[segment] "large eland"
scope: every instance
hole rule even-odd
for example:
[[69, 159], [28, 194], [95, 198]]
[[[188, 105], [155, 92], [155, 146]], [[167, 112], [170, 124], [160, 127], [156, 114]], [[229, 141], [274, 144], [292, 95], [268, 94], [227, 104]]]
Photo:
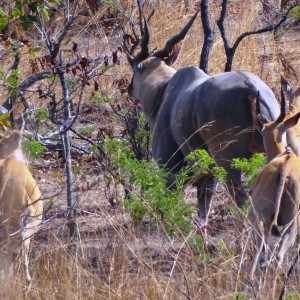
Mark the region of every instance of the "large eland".
[[[174, 184], [174, 176], [186, 163], [185, 158], [190, 152], [200, 148], [206, 149], [214, 159], [217, 166], [223, 167], [228, 173], [226, 186], [240, 208], [248, 197], [242, 187], [240, 171], [232, 169], [231, 164], [233, 158], [239, 158], [250, 157], [253, 152], [263, 151], [263, 143], [261, 135], [254, 128], [256, 94], [260, 95], [260, 110], [269, 120], [275, 120], [279, 113], [278, 103], [271, 89], [258, 77], [248, 72], [235, 71], [209, 76], [197, 67], [191, 65], [177, 70], [171, 67], [176, 62], [179, 52], [178, 43], [183, 40], [196, 18], [197, 13], [180, 32], [168, 41], [163, 49], [149, 53], [149, 46], [150, 34], [146, 21], [140, 51], [136, 56], [128, 55], [128, 59], [133, 71], [133, 78], [129, 90], [130, 95], [141, 102], [142, 108], [153, 131], [152, 149], [153, 157], [171, 173], [168, 185]], [[197, 187], [198, 207], [199, 215], [204, 218], [208, 211], [215, 181], [212, 174], [202, 174], [192, 184]]]

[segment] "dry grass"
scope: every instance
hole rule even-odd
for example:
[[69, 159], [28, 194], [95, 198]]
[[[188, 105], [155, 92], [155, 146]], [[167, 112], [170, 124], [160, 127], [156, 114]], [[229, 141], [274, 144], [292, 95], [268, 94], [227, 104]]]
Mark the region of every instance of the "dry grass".
[[[55, 219], [45, 225], [43, 229], [36, 237], [31, 256], [31, 272], [34, 278], [31, 286], [26, 288], [21, 269], [15, 277], [0, 288], [0, 299], [125, 299], [246, 299], [251, 298], [269, 299], [278, 294], [283, 283], [283, 274], [275, 274], [268, 268], [260, 291], [256, 282], [250, 282], [247, 276], [253, 252], [250, 246], [248, 225], [243, 217], [225, 206], [226, 194], [215, 194], [214, 213], [207, 223], [201, 225], [196, 222], [190, 236], [200, 238], [198, 249], [187, 242], [187, 236], [169, 238], [162, 229], [154, 229], [148, 224], [143, 224], [137, 227], [130, 223], [130, 218], [122, 208], [112, 209], [105, 197], [103, 183], [92, 191], [84, 191], [81, 195], [80, 217], [78, 217], [79, 238], [74, 247], [70, 247], [65, 221], [61, 219]], [[251, 71], [261, 77], [277, 92], [278, 72], [281, 68], [278, 61], [276, 45], [271, 35], [267, 34], [258, 38], [254, 36], [245, 39], [240, 46], [234, 61], [234, 69]], [[180, 29], [193, 12], [193, 0], [185, 8], [185, 1], [157, 1], [156, 13], [150, 24], [152, 37], [151, 42], [151, 49], [163, 46], [166, 40]], [[120, 32], [113, 36], [106, 37], [97, 20], [107, 12], [104, 8], [95, 13], [89, 12], [89, 22], [77, 24], [72, 33], [72, 41], [79, 42], [79, 51], [82, 55], [91, 56], [111, 54], [120, 41]], [[176, 68], [190, 64], [198, 64], [202, 42], [202, 31], [199, 18], [184, 41], [181, 55]], [[131, 73], [124, 54], [119, 64], [99, 80], [103, 92], [110, 98], [121, 99], [113, 81]], [[256, 24], [257, 11], [252, 3], [258, 3], [253, 0], [246, 7], [244, 13], [229, 24], [228, 34], [232, 43], [240, 33], [253, 28]], [[225, 58], [222, 40], [217, 33], [210, 60], [210, 75], [224, 70]], [[51, 180], [55, 181], [52, 170], [43, 168], [44, 175], [39, 173], [41, 189], [47, 192]], [[287, 286], [287, 293], [294, 292], [295, 299], [299, 299], [300, 281], [293, 272]], [[29, 56], [23, 55], [21, 64], [23, 79], [32, 73], [28, 63]], [[211, 8], [212, 21], [218, 18], [219, 8]], [[32, 96], [32, 105], [38, 107], [46, 105]], [[61, 203], [66, 199], [62, 191], [58, 196], [57, 203]], [[81, 175], [91, 170], [89, 166], [80, 168]], [[86, 92], [85, 102], [89, 103], [90, 92]], [[268, 60], [261, 59], [267, 50]], [[9, 67], [13, 58], [6, 61]], [[123, 1], [126, 6], [132, 2]]]
[[[75, 248], [68, 243], [67, 226], [62, 219], [53, 221], [48, 228], [38, 234], [33, 249], [31, 264], [31, 270], [33, 277], [33, 281], [29, 289], [24, 291], [26, 284], [22, 278], [22, 272], [1, 290], [1, 299], [62, 299], [247, 299], [251, 297], [256, 297], [262, 299], [269, 299], [279, 294], [284, 278], [282, 272], [276, 274], [268, 267], [263, 283], [263, 288], [259, 291], [257, 282], [250, 282], [247, 274], [250, 266], [251, 250], [248, 238], [249, 232], [242, 217], [220, 207], [215, 207], [215, 213], [205, 226], [195, 225], [195, 230], [189, 234], [202, 239], [206, 242], [197, 249], [182, 238], [170, 239], [161, 231], [154, 230], [150, 225], [145, 223], [138, 227], [132, 225], [121, 208], [117, 210], [110, 209], [102, 203], [94, 214], [90, 208], [90, 214], [78, 218], [80, 237]], [[297, 276], [293, 273], [288, 283], [287, 292], [297, 292], [300, 287]], [[246, 298], [234, 298], [238, 296]]]

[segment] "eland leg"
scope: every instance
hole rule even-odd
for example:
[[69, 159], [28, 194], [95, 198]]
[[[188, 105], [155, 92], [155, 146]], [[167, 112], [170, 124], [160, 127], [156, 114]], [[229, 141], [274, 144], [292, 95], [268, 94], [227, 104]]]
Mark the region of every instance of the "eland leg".
[[248, 197], [243, 187], [242, 181], [241, 178], [241, 173], [240, 171], [229, 169], [226, 181], [228, 190], [231, 196], [235, 202], [237, 206], [237, 207], [242, 208], [246, 202], [248, 198]]
[[211, 203], [211, 200], [215, 184], [215, 181], [214, 176], [210, 175], [203, 175], [203, 177], [195, 183], [193, 185], [198, 188], [197, 189], [198, 210], [198, 214], [200, 218], [204, 218], [208, 215]]

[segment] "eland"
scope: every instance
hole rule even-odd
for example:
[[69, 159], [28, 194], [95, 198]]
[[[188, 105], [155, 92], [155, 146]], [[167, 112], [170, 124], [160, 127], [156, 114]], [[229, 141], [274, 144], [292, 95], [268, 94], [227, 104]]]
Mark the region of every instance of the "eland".
[[[168, 184], [170, 188], [175, 183], [175, 175], [187, 164], [185, 157], [191, 152], [200, 148], [207, 150], [214, 160], [217, 166], [223, 167], [227, 172], [227, 186], [238, 207], [242, 206], [248, 197], [242, 187], [241, 172], [230, 167], [233, 158], [248, 158], [255, 152], [264, 151], [262, 137], [254, 127], [255, 113], [255, 100], [258, 92], [260, 96], [260, 110], [270, 120], [275, 120], [279, 114], [279, 108], [276, 98], [271, 90], [260, 78], [248, 72], [235, 71], [209, 76], [200, 69], [192, 65], [175, 70], [172, 66], [176, 61], [179, 54], [178, 43], [183, 40], [197, 16], [197, 12], [182, 30], [182, 31], [166, 42], [165, 48], [149, 53], [149, 47], [150, 35], [148, 25], [145, 20], [140, 52], [135, 55], [128, 54], [128, 60], [133, 72], [133, 77], [129, 89], [129, 95], [136, 100], [140, 101], [142, 109], [153, 132], [152, 145], [153, 158], [171, 173]], [[199, 174], [199, 177], [193, 180], [193, 185], [197, 187], [198, 211], [200, 217], [205, 217], [209, 209], [215, 180], [213, 174]]]

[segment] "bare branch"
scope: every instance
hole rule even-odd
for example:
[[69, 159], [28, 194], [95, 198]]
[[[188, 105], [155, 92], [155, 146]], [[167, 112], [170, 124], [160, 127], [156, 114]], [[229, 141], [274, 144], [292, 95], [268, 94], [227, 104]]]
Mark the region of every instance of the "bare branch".
[[226, 14], [226, 12], [227, 0], [223, 0], [222, 4], [222, 8], [221, 12], [220, 17], [217, 21], [217, 24], [219, 28], [224, 45], [226, 55], [227, 59], [225, 67], [225, 72], [230, 71], [232, 68], [233, 59], [237, 48], [242, 40], [246, 37], [250, 35], [273, 31], [278, 29], [288, 18], [289, 13], [293, 8], [297, 6], [298, 5], [294, 5], [290, 6], [288, 10], [284, 13], [279, 13], [275, 10], [276, 14], [281, 16], [281, 18], [277, 23], [271, 24], [263, 28], [257, 29], [253, 29], [255, 30], [245, 32], [238, 37], [234, 43], [232, 47], [231, 48], [226, 34], [226, 32], [224, 26], [224, 22]]
[[[25, 79], [19, 86], [19, 90], [22, 91], [26, 91], [33, 85], [39, 81], [42, 80], [46, 79], [51, 75], [55, 74], [54, 70], [53, 69], [49, 69], [32, 75]], [[6, 109], [10, 110], [10, 105], [13, 105], [17, 99], [19, 94], [15, 94], [11, 96], [3, 103], [3, 105]], [[80, 64], [81, 60], [82, 59], [78, 59], [71, 62], [61, 65], [61, 68], [64, 70], [68, 67], [74, 66]], [[105, 58], [101, 57], [97, 57], [99, 58], [91, 59], [87, 59], [87, 63], [91, 64], [92, 63], [96, 64], [102, 62], [100, 63], [104, 62]], [[106, 66], [108, 67], [103, 70], [101, 70], [100, 74], [97, 75], [102, 75], [112, 66]], [[94, 76], [95, 71], [97, 67], [95, 69], [88, 73], [88, 77]]]
[[269, 31], [277, 30], [288, 18], [289, 12], [297, 5], [294, 5], [290, 7], [285, 14], [281, 14], [282, 16], [281, 20], [280, 20], [276, 23], [265, 27], [260, 29], [256, 29], [251, 31], [245, 32], [239, 36], [232, 47], [234, 50], [235, 51], [241, 41], [247, 36], [254, 34], [258, 34], [266, 32], [271, 32]]
[[[129, 46], [128, 39], [133, 39], [129, 36], [131, 35], [126, 34], [124, 29], [122, 28], [124, 34], [123, 35], [123, 47], [126, 52], [131, 55], [134, 53], [138, 46], [142, 43], [144, 35], [145, 35], [145, 29], [151, 18], [154, 14], [155, 11], [153, 7], [152, 8], [148, 17], [147, 18], [143, 16], [142, 8], [139, 0], [138, 3], [139, 19], [139, 23], [140, 35], [137, 34], [135, 24], [131, 21], [129, 22], [133, 36], [134, 36], [135, 41], [131, 47]], [[143, 26], [143, 21], [144, 19], [145, 26]]]
[[208, 73], [208, 61], [214, 38], [215, 32], [211, 29], [209, 17], [209, 7], [208, 0], [202, 0], [201, 3], [201, 18], [204, 34], [204, 40], [201, 53], [199, 67], [206, 73]]
[[69, 30], [74, 21], [77, 16], [77, 12], [79, 0], [76, 0], [73, 5], [74, 8], [72, 13], [70, 15], [69, 12], [69, 8], [68, 11], [68, 17], [66, 22], [64, 26], [62, 31], [59, 34], [56, 43], [52, 43], [52, 48], [51, 55], [53, 59], [57, 56], [61, 44]]

